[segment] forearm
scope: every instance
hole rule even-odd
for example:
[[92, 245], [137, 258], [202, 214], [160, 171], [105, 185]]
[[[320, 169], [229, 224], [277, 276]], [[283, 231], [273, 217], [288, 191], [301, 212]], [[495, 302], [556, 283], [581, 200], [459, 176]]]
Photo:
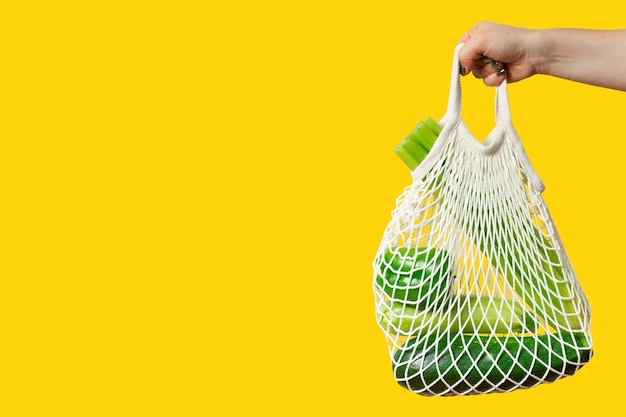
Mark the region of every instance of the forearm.
[[[529, 39], [529, 52], [534, 53], [535, 67], [538, 73], [594, 85], [626, 91], [626, 30], [612, 30], [560, 29], [538, 30], [531, 34], [532, 39]], [[532, 48], [530, 44], [537, 45]]]

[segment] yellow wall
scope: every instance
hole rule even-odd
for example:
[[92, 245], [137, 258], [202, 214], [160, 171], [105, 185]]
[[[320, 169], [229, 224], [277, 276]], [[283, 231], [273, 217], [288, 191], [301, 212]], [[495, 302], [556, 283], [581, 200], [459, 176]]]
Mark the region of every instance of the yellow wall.
[[[574, 377], [527, 391], [467, 398], [423, 398], [400, 388], [393, 379], [385, 341], [374, 320], [371, 263], [397, 197], [410, 182], [409, 171], [392, 151], [419, 119], [443, 116], [447, 101], [452, 51], [459, 37], [480, 19], [533, 28], [558, 27], [617, 28], [624, 25], [621, 2], [600, 0], [578, 8], [569, 1], [484, 2], [458, 1], [268, 1], [260, 2], [63, 2], [20, 5], [2, 12], [2, 220], [2, 373], [0, 415], [291, 416], [304, 415], [587, 416], [600, 405], [620, 408], [625, 367], [622, 328], [625, 285], [622, 270], [624, 225], [622, 203], [626, 144], [623, 123], [625, 93], [540, 76], [508, 86], [513, 120], [532, 162], [547, 187], [544, 196], [592, 308], [595, 358]], [[463, 78], [464, 118], [478, 137], [493, 126], [493, 90], [471, 77]]]

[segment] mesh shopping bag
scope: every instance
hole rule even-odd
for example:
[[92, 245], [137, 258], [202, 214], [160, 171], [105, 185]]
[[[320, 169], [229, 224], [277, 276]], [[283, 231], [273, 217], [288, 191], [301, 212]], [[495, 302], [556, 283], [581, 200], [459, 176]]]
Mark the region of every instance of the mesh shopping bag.
[[495, 127], [483, 142], [476, 141], [461, 118], [461, 88], [458, 66], [459, 44], [454, 55], [451, 86], [447, 112], [438, 124], [441, 130], [431, 150], [412, 172], [413, 181], [398, 198], [374, 261], [374, 290], [377, 321], [386, 337], [395, 378], [400, 385], [419, 394], [448, 396], [504, 392], [531, 387], [572, 375], [591, 359], [590, 306], [573, 270], [542, 195], [544, 185], [533, 168], [511, 123], [506, 81], [496, 88]]

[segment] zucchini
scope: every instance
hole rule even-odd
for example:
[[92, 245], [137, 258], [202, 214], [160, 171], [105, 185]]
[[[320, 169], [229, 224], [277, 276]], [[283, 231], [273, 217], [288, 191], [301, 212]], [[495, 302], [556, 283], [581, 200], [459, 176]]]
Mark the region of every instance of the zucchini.
[[444, 396], [482, 394], [493, 392], [507, 392], [520, 388], [530, 388], [544, 382], [553, 382], [560, 378], [572, 375], [592, 358], [592, 349], [585, 333], [546, 334], [538, 336], [521, 336], [499, 337], [447, 333], [423, 339], [412, 338], [393, 355], [393, 369], [395, 377], [399, 384], [405, 388], [426, 396]]

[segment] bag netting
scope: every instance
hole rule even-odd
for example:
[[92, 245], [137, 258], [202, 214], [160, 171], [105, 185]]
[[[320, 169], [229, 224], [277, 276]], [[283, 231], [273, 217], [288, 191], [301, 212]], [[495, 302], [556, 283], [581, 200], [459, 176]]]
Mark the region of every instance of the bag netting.
[[505, 82], [496, 89], [496, 126], [482, 143], [475, 140], [460, 117], [460, 85], [457, 49], [455, 55], [448, 111], [440, 123], [443, 129], [428, 156], [413, 172], [413, 182], [399, 197], [374, 261], [374, 289], [377, 320], [387, 339], [394, 375], [400, 385], [422, 395], [462, 395], [512, 391], [519, 388], [528, 388], [573, 374], [591, 358], [590, 309], [541, 194], [544, 187], [531, 165], [511, 123]]

